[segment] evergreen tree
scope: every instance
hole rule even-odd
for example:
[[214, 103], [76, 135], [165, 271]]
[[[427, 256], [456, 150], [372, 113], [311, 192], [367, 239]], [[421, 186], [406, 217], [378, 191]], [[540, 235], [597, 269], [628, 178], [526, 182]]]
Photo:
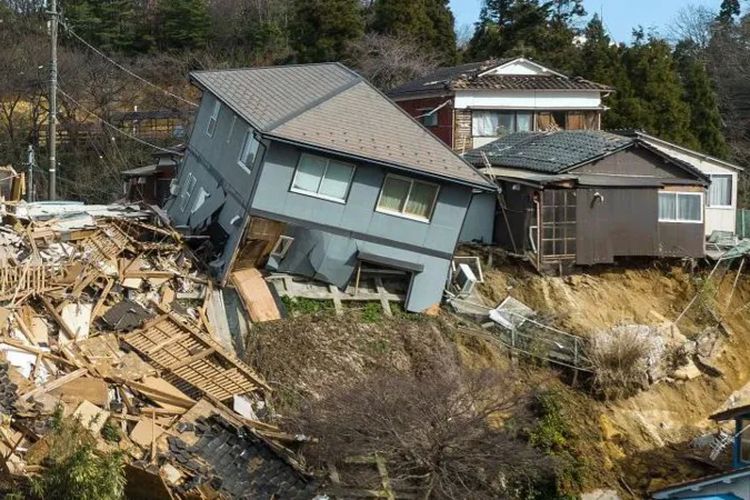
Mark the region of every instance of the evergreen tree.
[[438, 54], [442, 63], [447, 65], [455, 62], [457, 54], [456, 47], [456, 37], [454, 29], [454, 17], [450, 9], [448, 0], [414, 0], [408, 3], [401, 0], [376, 0], [373, 6], [373, 14], [372, 29], [379, 33], [406, 39], [424, 49]]
[[163, 49], [186, 49], [190, 50], [204, 48], [208, 40], [210, 21], [206, 0], [159, 0], [157, 7], [157, 22], [156, 36], [159, 46]]
[[96, 46], [108, 52], [121, 52], [130, 53], [146, 51], [150, 45], [149, 27], [146, 18], [143, 14], [144, 6], [141, 1], [131, 0], [70, 0], [62, 4], [62, 10], [65, 22], [72, 28], [74, 32]]
[[701, 151], [722, 158], [728, 156], [728, 149], [724, 135], [722, 121], [716, 93], [708, 73], [703, 59], [697, 56], [697, 52], [690, 42], [680, 42], [676, 47], [675, 54], [684, 90], [684, 98], [690, 108], [690, 130], [699, 142]]
[[729, 23], [733, 22], [735, 16], [739, 16], [741, 11], [740, 6], [740, 0], [722, 0], [717, 20], [723, 23]]
[[468, 57], [475, 60], [496, 57], [523, 56], [538, 60], [564, 71], [570, 71], [576, 64], [575, 39], [579, 32], [575, 25], [578, 19], [585, 14], [581, 0], [486, 0], [467, 51]]
[[643, 104], [640, 100], [634, 97], [622, 59], [622, 55], [625, 47], [614, 43], [607, 33], [599, 16], [595, 14], [586, 27], [583, 33], [585, 40], [581, 46], [575, 73], [593, 81], [615, 87], [615, 91], [607, 97], [606, 104], [610, 109], [603, 113], [603, 128], [611, 129], [626, 128], [636, 126], [630, 121], [637, 115], [642, 114]]
[[690, 128], [690, 108], [683, 98], [683, 91], [670, 45], [664, 40], [651, 35], [647, 36], [641, 28], [634, 32], [634, 43], [623, 54], [625, 65], [634, 97], [638, 98], [642, 105], [631, 112], [632, 126], [643, 128], [661, 138], [689, 147], [696, 148], [699, 144]]
[[348, 45], [362, 36], [364, 31], [364, 23], [361, 6], [359, 0], [295, 0], [294, 22], [291, 28], [291, 45], [296, 53], [296, 57], [299, 62], [310, 62], [337, 61], [345, 58], [349, 50]]

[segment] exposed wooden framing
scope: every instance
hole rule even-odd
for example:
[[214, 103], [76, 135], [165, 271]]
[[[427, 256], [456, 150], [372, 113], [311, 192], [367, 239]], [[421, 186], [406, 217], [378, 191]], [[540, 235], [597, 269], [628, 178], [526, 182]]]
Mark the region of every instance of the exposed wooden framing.
[[123, 341], [148, 358], [152, 365], [164, 372], [164, 377], [182, 391], [188, 393], [198, 391], [223, 401], [235, 395], [244, 394], [261, 389], [271, 390], [266, 383], [246, 365], [204, 333], [181, 321], [170, 313], [166, 313], [166, 317], [160, 315], [161, 321], [151, 323], [146, 327], [122, 336]]
[[393, 315], [387, 295], [387, 293], [384, 287], [382, 279], [379, 275], [374, 278], [376, 286], [380, 301], [383, 311], [386, 316], [393, 316]]
[[336, 314], [339, 315], [343, 314], [343, 308], [339, 290], [336, 286], [329, 284], [328, 287], [329, 291], [330, 291]]

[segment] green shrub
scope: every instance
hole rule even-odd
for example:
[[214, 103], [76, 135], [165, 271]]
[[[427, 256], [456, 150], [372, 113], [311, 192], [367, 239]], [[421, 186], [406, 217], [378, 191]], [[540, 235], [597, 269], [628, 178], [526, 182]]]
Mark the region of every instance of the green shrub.
[[281, 299], [290, 316], [295, 317], [305, 315], [311, 315], [331, 312], [333, 309], [333, 303], [329, 300], [324, 300], [312, 299], [301, 297], [294, 297], [282, 296]]
[[381, 321], [383, 313], [380, 303], [372, 302], [368, 302], [362, 311], [361, 316], [362, 321], [366, 323], [376, 323]]

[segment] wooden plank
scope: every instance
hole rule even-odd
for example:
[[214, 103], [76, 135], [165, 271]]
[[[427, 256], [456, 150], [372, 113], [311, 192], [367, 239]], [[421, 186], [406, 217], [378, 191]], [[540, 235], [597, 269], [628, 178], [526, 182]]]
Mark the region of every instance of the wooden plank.
[[189, 365], [198, 360], [200, 360], [213, 354], [217, 351], [213, 348], [208, 348], [198, 353], [183, 359], [175, 364], [168, 366], [168, 370], [173, 372], [182, 367]]
[[89, 371], [85, 368], [81, 368], [59, 378], [46, 383], [20, 396], [20, 399], [27, 400], [35, 396], [45, 393], [61, 386], [84, 375]]
[[375, 282], [379, 297], [381, 305], [383, 309], [384, 314], [389, 317], [393, 315], [385, 290], [381, 277], [375, 277]]
[[334, 285], [329, 285], [328, 287], [331, 294], [334, 306], [335, 312], [338, 315], [342, 315], [344, 311], [343, 312], [343, 308], [339, 291]]
[[261, 322], [282, 319], [275, 301], [269, 289], [267, 283], [257, 269], [250, 268], [231, 273], [231, 280], [238, 292], [241, 299], [251, 318], [255, 322]]

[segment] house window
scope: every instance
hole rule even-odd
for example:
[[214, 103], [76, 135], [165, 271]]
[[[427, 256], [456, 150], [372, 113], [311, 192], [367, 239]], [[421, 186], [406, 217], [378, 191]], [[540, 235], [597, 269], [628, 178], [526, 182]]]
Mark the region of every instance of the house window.
[[746, 417], [737, 420], [737, 425], [739, 429], [739, 449], [739, 459], [743, 464], [750, 463], [750, 419]]
[[476, 110], [472, 112], [472, 135], [475, 137], [495, 137], [518, 131], [529, 131], [533, 130], [533, 112], [512, 111]]
[[210, 116], [207, 124], [206, 133], [208, 136], [213, 137], [217, 126], [220, 109], [221, 105], [220, 101], [216, 100], [214, 103], [214, 105], [211, 116]]
[[699, 223], [703, 223], [703, 193], [663, 192], [659, 192], [658, 220], [661, 222], [676, 222]]
[[711, 182], [708, 191], [708, 207], [720, 207], [727, 208], [732, 206], [732, 176], [728, 174], [710, 174]]
[[351, 165], [321, 157], [302, 153], [291, 188], [293, 192], [311, 195], [325, 199], [340, 202], [345, 202], [355, 168]]
[[433, 108], [423, 108], [418, 110], [419, 121], [426, 127], [434, 127], [438, 125], [438, 111]]
[[252, 129], [248, 129], [244, 136], [243, 145], [238, 159], [238, 163], [241, 167], [249, 172], [252, 168], [256, 156], [259, 148], [259, 141], [254, 136]]
[[406, 217], [422, 221], [429, 222], [433, 211], [439, 189], [437, 185], [390, 174], [386, 176], [377, 206], [377, 211]]
[[187, 207], [188, 202], [191, 197], [197, 181], [195, 177], [192, 172], [188, 172], [184, 183], [180, 192], [179, 198], [179, 202], [180, 210], [184, 212]]
[[287, 254], [295, 238], [283, 235], [279, 237], [279, 238], [270, 255], [279, 259], [283, 259]]

